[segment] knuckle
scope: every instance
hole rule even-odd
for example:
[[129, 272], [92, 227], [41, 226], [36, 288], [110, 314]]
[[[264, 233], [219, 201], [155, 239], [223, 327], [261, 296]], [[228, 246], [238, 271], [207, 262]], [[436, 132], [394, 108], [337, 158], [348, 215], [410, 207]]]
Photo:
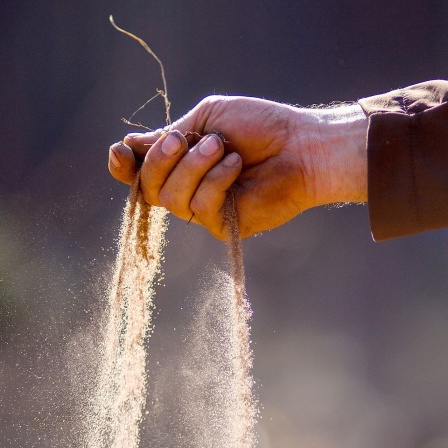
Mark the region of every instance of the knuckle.
[[142, 177], [149, 183], [153, 183], [156, 178], [157, 180], [159, 176], [159, 172], [156, 167], [149, 163], [144, 163], [141, 169], [142, 173]]
[[147, 157], [144, 162], [141, 169], [142, 173], [142, 180], [149, 185], [159, 185], [163, 184], [167, 175], [163, 168], [154, 157]]
[[209, 187], [221, 179], [223, 175], [224, 174], [221, 166], [217, 165], [212, 169], [208, 171], [204, 177], [203, 182], [205, 188]]
[[168, 210], [170, 210], [170, 211], [174, 209], [175, 203], [173, 196], [171, 193], [165, 190], [162, 190], [159, 194], [159, 200], [160, 204]]
[[142, 188], [141, 191], [144, 201], [148, 204], [152, 205], [156, 205], [154, 201], [153, 200], [152, 195], [149, 194], [148, 190]]
[[201, 216], [205, 215], [207, 210], [207, 204], [205, 200], [199, 195], [195, 195], [192, 199], [190, 203], [190, 208], [192, 212], [196, 215]]
[[155, 188], [151, 188], [147, 185], [141, 182], [140, 187], [140, 188], [144, 201], [150, 205], [159, 206], [161, 205], [159, 198], [159, 190]]
[[221, 104], [225, 102], [227, 98], [226, 96], [218, 95], [210, 95], [201, 100], [198, 105], [199, 109], [204, 111], [208, 111], [209, 112], [220, 106]]
[[221, 103], [226, 97], [222, 95], [209, 95], [203, 99], [200, 104], [208, 105], [212, 105], [216, 103]]

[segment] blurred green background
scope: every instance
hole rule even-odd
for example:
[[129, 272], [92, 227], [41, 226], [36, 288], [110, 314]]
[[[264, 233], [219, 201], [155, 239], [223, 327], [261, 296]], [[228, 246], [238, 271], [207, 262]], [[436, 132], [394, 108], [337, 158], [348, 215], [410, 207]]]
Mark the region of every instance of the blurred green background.
[[[430, 79], [448, 77], [448, 2], [434, 1], [227, 0], [29, 1], [0, 2], [0, 132], [0, 447], [76, 447], [79, 428], [75, 391], [83, 389], [83, 364], [94, 363], [95, 332], [115, 252], [119, 221], [128, 188], [112, 180], [107, 171], [107, 147], [133, 130], [121, 122], [162, 86], [157, 65], [136, 42], [116, 32], [107, 21], [111, 13], [118, 24], [145, 39], [166, 65], [173, 117], [179, 117], [209, 93], [247, 95], [300, 105], [352, 100]], [[261, 448], [444, 448], [448, 447], [448, 232], [444, 230], [378, 244], [371, 240], [366, 206], [310, 210], [281, 228], [244, 241], [247, 287], [254, 311], [252, 326], [255, 369], [262, 418], [257, 427]], [[159, 399], [168, 403], [173, 393], [169, 383], [182, 338], [173, 328], [186, 328], [191, 315], [190, 302], [207, 265], [223, 262], [223, 247], [200, 228], [171, 218], [166, 256], [164, 287], [158, 289], [155, 334], [148, 344], [150, 396], [161, 390]], [[166, 446], [171, 448], [168, 404], [166, 427], [143, 421], [141, 447], [155, 447], [153, 433], [165, 431]], [[152, 127], [164, 125], [163, 101], [154, 101], [137, 118]]]

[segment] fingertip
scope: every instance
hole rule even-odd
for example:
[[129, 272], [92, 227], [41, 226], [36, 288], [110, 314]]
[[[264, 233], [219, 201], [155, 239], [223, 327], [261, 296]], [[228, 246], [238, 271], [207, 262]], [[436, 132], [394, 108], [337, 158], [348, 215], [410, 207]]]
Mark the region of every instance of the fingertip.
[[130, 133], [125, 136], [124, 140], [124, 144], [131, 148], [137, 158], [143, 159], [148, 151], [155, 142], [166, 132], [161, 129], [159, 129], [153, 132], [141, 133]]
[[115, 162], [114, 165], [116, 168], [120, 168], [126, 161], [128, 159], [134, 159], [133, 153], [131, 148], [122, 141], [120, 141], [110, 146], [109, 151], [109, 155], [113, 162]]
[[140, 139], [144, 134], [142, 133], [130, 133], [126, 135], [124, 139], [124, 143], [129, 146], [132, 147], [132, 145]]
[[127, 184], [132, 184], [136, 171], [136, 161], [132, 149], [123, 142], [119, 142], [112, 145], [109, 150], [109, 158], [108, 167], [110, 172], [115, 179]]
[[188, 149], [188, 143], [186, 139], [182, 133], [177, 130], [172, 130], [165, 133], [160, 140], [162, 141], [161, 150], [165, 156], [171, 157], [177, 155], [181, 153], [185, 153]]
[[109, 159], [110, 165], [114, 167], [115, 169], [119, 169], [122, 166], [120, 161], [119, 159], [118, 152], [116, 147], [114, 148], [115, 145], [112, 145], [109, 150]]
[[222, 162], [225, 167], [230, 168], [236, 168], [237, 166], [242, 164], [242, 160], [239, 154], [235, 152], [230, 154], [229, 154], [224, 158]]
[[208, 134], [202, 138], [199, 142], [197, 146], [199, 151], [203, 156], [208, 157], [216, 157], [219, 152], [221, 158], [224, 151], [224, 146], [222, 140], [215, 134]]
[[173, 129], [167, 132], [170, 133], [175, 134], [180, 140], [184, 149], [188, 149], [188, 143], [186, 138], [182, 132], [180, 130], [176, 129]]

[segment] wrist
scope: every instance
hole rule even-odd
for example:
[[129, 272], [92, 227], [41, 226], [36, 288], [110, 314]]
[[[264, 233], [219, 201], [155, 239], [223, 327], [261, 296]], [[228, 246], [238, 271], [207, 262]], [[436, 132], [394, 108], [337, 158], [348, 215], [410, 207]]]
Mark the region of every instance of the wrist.
[[313, 202], [316, 206], [325, 204], [351, 202], [367, 202], [367, 153], [366, 144], [368, 120], [361, 107], [356, 104], [333, 108], [321, 109], [300, 109], [306, 116], [306, 132], [302, 135], [306, 137], [309, 150], [307, 164], [312, 175], [310, 180], [312, 187]]

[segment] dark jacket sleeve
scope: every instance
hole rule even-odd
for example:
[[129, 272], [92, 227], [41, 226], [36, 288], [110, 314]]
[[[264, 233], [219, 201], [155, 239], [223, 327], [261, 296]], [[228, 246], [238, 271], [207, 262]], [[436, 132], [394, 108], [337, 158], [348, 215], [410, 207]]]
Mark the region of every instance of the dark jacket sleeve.
[[448, 226], [448, 81], [439, 80], [426, 82], [384, 94], [359, 100], [360, 105], [369, 117], [369, 124], [367, 141], [368, 163], [368, 200], [371, 228], [374, 239], [378, 241]]

